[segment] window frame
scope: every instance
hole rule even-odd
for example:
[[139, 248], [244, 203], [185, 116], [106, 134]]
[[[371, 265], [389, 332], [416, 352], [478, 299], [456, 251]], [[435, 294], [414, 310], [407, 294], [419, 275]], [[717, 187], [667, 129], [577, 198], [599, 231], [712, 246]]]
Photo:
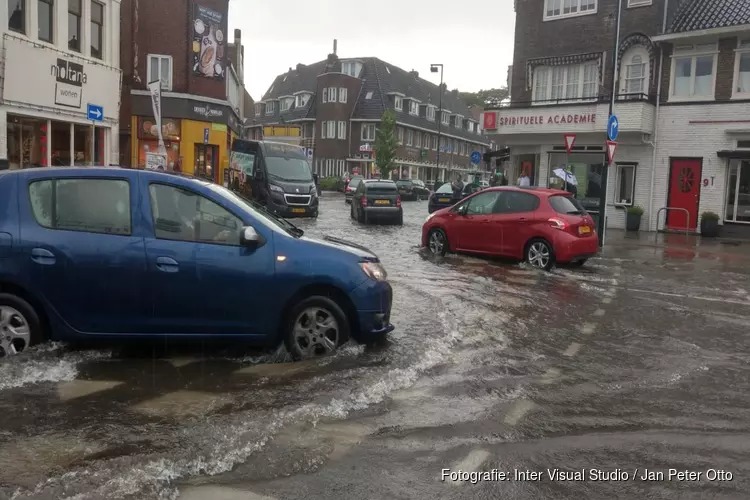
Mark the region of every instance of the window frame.
[[165, 241], [173, 241], [196, 244], [202, 244], [217, 245], [227, 247], [241, 247], [242, 245], [238, 238], [238, 243], [236, 244], [210, 240], [211, 241], [198, 240], [200, 241], [188, 240], [184, 240], [160, 238], [156, 235], [156, 220], [154, 212], [154, 205], [152, 198], [151, 186], [156, 185], [164, 186], [181, 191], [187, 192], [205, 199], [224, 210], [239, 221], [239, 225], [238, 232], [244, 227], [248, 225], [242, 217], [238, 216], [235, 212], [209, 197], [190, 188], [161, 181], [149, 181], [147, 188], [148, 200], [150, 208], [152, 235], [154, 239]]
[[[356, 61], [341, 61], [341, 73], [345, 74], [352, 77], [358, 78], [359, 73], [361, 70], [360, 63]], [[347, 71], [348, 68], [351, 71]]]
[[[704, 44], [714, 46], [711, 50], [694, 48], [691, 50], [678, 50], [676, 47], [671, 56], [670, 67], [669, 96], [668, 101], [673, 102], [708, 101], [714, 101], [716, 93], [716, 85], [718, 65], [718, 42], [711, 44]], [[711, 91], [710, 95], [703, 95], [697, 96], [693, 94], [695, 86], [697, 58], [711, 56], [713, 61], [712, 68], [712, 76]], [[690, 83], [691, 95], [687, 96], [676, 96], [674, 93], [676, 81], [676, 66], [679, 59], [691, 59], [691, 81]]]
[[411, 129], [407, 129], [406, 136], [406, 145], [409, 147], [413, 147], [414, 139], [414, 131]]
[[635, 8], [649, 6], [653, 4], [653, 0], [628, 0], [627, 7], [628, 8]]
[[261, 116], [262, 114], [262, 107], [263, 103], [259, 102], [257, 103], [255, 103], [255, 108], [254, 113], [255, 111], [255, 116]]
[[413, 99], [409, 99], [409, 114], [413, 116], [419, 116], [419, 102]]
[[403, 97], [401, 96], [396, 95], [395, 97], [394, 95], [394, 109], [397, 111], [403, 111]]
[[441, 123], [445, 125], [450, 125], [450, 113], [446, 111], [442, 111], [441, 119]]
[[[29, 15], [29, 5], [27, 4], [27, 0], [20, 0], [21, 10], [22, 26], [20, 30], [15, 29], [10, 27], [10, 12], [8, 12], [8, 29], [10, 32], [17, 33], [27, 36], [27, 34], [29, 27], [28, 17]], [[10, 3], [8, 3], [8, 7], [10, 7]]]
[[[377, 130], [374, 123], [363, 123], [361, 129], [361, 140], [364, 142], [374, 142]], [[368, 130], [372, 130], [372, 136], [370, 139], [370, 135], [364, 133]]]
[[396, 128], [396, 133], [397, 141], [399, 145], [403, 145], [404, 139], [404, 128], [400, 126]]
[[560, 14], [548, 14], [550, 1], [556, 1], [554, 0], [544, 0], [543, 9], [543, 20], [544, 22], [588, 15], [593, 15], [598, 13], [599, 0], [594, 0], [594, 8], [585, 11], [581, 11], [581, 5], [585, 0], [573, 0], [577, 8], [576, 12], [563, 13], [565, 0], [559, 0], [560, 4]]
[[337, 138], [340, 140], [345, 140], [347, 137], [347, 122], [345, 121], [338, 121], [337, 124]]
[[640, 63], [644, 68], [642, 79], [643, 85], [641, 95], [648, 95], [650, 91], [651, 63], [649, 54], [646, 48], [641, 45], [637, 45], [627, 50], [620, 66], [620, 94], [627, 98], [629, 94], [637, 94], [629, 92], [628, 85], [629, 81], [636, 81], [636, 78], [628, 78], [627, 69], [635, 65], [632, 62], [635, 57], [640, 56], [644, 62]]
[[338, 89], [335, 87], [331, 87], [327, 88], [327, 90], [328, 95], [327, 102], [330, 103], [336, 103], [337, 101]]
[[276, 105], [275, 101], [269, 101], [267, 102], [266, 103], [265, 110], [265, 114], [266, 116], [273, 115], [275, 112]]
[[[83, 0], [77, 0], [78, 2], [79, 12], [75, 12], [75, 11], [71, 9], [71, 0], [68, 0], [68, 50], [79, 53], [80, 54], [82, 50], [81, 43], [82, 34], [83, 12]], [[76, 18], [77, 28], [76, 38], [78, 46], [77, 48], [71, 48], [70, 41], [70, 17], [72, 16]]]
[[[66, 231], [99, 235], [132, 237], [134, 216], [133, 211], [133, 191], [130, 179], [121, 177], [100, 177], [78, 176], [69, 177], [46, 177], [31, 179], [27, 185], [27, 193], [30, 211], [35, 222], [42, 228], [54, 231]], [[127, 197], [129, 222], [129, 231], [126, 233], [111, 233], [100, 231], [93, 231], [85, 229], [55, 227], [57, 207], [57, 181], [104, 181], [125, 182], [128, 189]], [[37, 218], [32, 201], [31, 191], [32, 185], [44, 182], [49, 182], [51, 186], [51, 194], [52, 212], [50, 215], [52, 226], [46, 226]]]
[[[539, 66], [534, 69], [533, 73], [532, 96], [532, 105], [557, 105], [565, 103], [578, 103], [595, 102], [598, 97], [601, 78], [596, 62], [590, 61], [582, 63], [578, 63], [571, 65], [549, 66]], [[577, 77], [578, 90], [576, 92], [576, 97], [571, 98], [565, 97], [553, 100], [552, 96], [554, 72], [556, 68], [564, 68], [565, 72], [562, 84], [563, 92], [566, 92], [570, 84], [568, 80], [569, 70], [573, 67], [577, 68], [579, 73]], [[595, 69], [596, 78], [593, 83], [595, 84], [595, 91], [593, 96], [584, 97], [584, 91], [587, 83], [585, 79], [587, 66]], [[537, 100], [537, 91], [540, 81], [540, 73], [543, 69], [546, 73], [545, 99]]]
[[285, 98], [280, 100], [280, 112], [285, 112], [290, 110], [292, 106], [293, 101], [292, 99], [291, 103], [289, 98]]
[[[92, 43], [94, 39], [93, 31], [90, 26], [89, 33], [89, 57], [103, 61], [105, 60], [105, 42], [106, 38], [104, 32], [106, 24], [106, 6], [102, 3], [98, 2], [94, 0], [90, 0], [89, 11], [89, 19], [90, 25], [96, 24], [99, 28], [99, 44], [100, 56], [94, 56]], [[102, 17], [101, 22], [95, 21], [93, 15], [94, 5], [101, 7]]]
[[434, 122], [436, 117], [436, 106], [427, 104], [426, 117], [429, 122], [430, 121]]
[[[750, 57], [750, 38], [745, 39], [739, 38], [735, 54], [732, 99], [746, 99], [750, 98], [750, 89], [746, 92], [740, 92], [738, 89], [740, 73], [740, 65], [742, 56]], [[747, 45], [743, 48], [743, 41]]]
[[347, 103], [348, 95], [348, 89], [344, 87], [340, 87], [338, 90], [338, 102], [341, 103]]
[[149, 79], [151, 78], [152, 62], [152, 58], [158, 59], [158, 69], [157, 74], [159, 75], [159, 79], [161, 82], [161, 70], [162, 60], [168, 60], [169, 64], [169, 80], [167, 84], [161, 83], [161, 90], [171, 91], [173, 82], [173, 59], [171, 55], [157, 54], [147, 54], [147, 74]]
[[[615, 162], [615, 188], [613, 194], [613, 205], [617, 207], [633, 207], [635, 203], [636, 180], [638, 163], [634, 162]], [[632, 201], [624, 203], [617, 199], [619, 196], [622, 178], [622, 171], [629, 168], [632, 168], [632, 186], [630, 196]]]
[[[37, 0], [37, 39], [43, 42], [50, 44], [55, 44], [56, 26], [57, 15], [56, 14], [56, 7], [55, 0]], [[49, 28], [49, 32], [50, 38], [48, 39], [42, 38], [39, 33], [39, 25], [40, 27], [39, 19], [41, 10], [39, 8], [39, 3], [43, 3], [49, 6], [50, 11]]]

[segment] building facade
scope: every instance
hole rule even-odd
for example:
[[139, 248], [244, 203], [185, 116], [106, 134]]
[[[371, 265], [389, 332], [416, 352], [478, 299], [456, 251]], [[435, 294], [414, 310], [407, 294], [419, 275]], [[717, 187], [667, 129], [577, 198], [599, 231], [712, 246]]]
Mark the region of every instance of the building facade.
[[[0, 28], [2, 32], [2, 49], [0, 58], [0, 168], [18, 169], [39, 166], [66, 166], [109, 165], [118, 161], [118, 138], [121, 77], [119, 53], [120, 23], [120, 0], [5, 0], [7, 7], [0, 8]], [[95, 120], [89, 119], [88, 105], [96, 106]]]
[[162, 135], [167, 149], [169, 167], [178, 166], [182, 172], [222, 183], [228, 160], [232, 140], [240, 136], [244, 91], [237, 65], [241, 66], [242, 50], [236, 50], [239, 40], [229, 44], [227, 29], [228, 0], [161, 0], [157, 2], [123, 0], [121, 22], [122, 41], [120, 46], [123, 75], [123, 98], [120, 135], [121, 163], [136, 168], [145, 168], [146, 152], [157, 150], [158, 134], [147, 84], [157, 80], [161, 82]]
[[[703, 211], [719, 213], [724, 223], [742, 224], [745, 214], [743, 190], [750, 186], [750, 170], [742, 146], [750, 147], [750, 126], [746, 86], [750, 60], [746, 53], [750, 31], [750, 5], [729, 0], [622, 0], [621, 22], [617, 69], [613, 67], [618, 0], [517, 0], [517, 25], [510, 105], [483, 113], [483, 125], [511, 149], [511, 176], [530, 173], [536, 185], [558, 187], [565, 185], [555, 172], [567, 168], [577, 179], [576, 195], [586, 208], [597, 214], [602, 212], [599, 202], [601, 190], [607, 189], [607, 227], [624, 228], [627, 208], [639, 205], [644, 211], [641, 230], [678, 229], [696, 231]], [[605, 150], [610, 100], [620, 128], [613, 166], [608, 166]], [[565, 134], [576, 135], [571, 154], [566, 153]], [[605, 167], [608, 171], [607, 187], [601, 181]]]
[[[487, 152], [489, 141], [480, 133], [478, 120], [474, 119], [456, 91], [447, 91], [444, 84], [442, 90], [442, 111], [439, 107], [441, 88], [421, 78], [416, 71], [408, 72], [376, 58], [339, 59], [334, 52], [325, 60], [309, 65], [300, 64], [276, 78], [262, 100], [255, 103], [254, 116], [248, 119], [250, 138], [261, 139], [263, 125], [282, 124], [296, 124], [301, 126], [304, 146], [312, 149], [314, 170], [321, 176], [338, 176], [348, 172], [369, 176], [376, 175], [374, 146], [377, 127], [384, 112], [389, 109], [395, 111], [397, 119], [396, 135], [400, 145], [396, 152], [396, 169], [393, 174], [402, 178], [418, 178], [428, 182], [445, 179], [453, 171], [466, 174], [474, 170], [484, 169], [484, 165], [471, 165], [471, 152]], [[438, 164], [438, 132], [440, 136], [440, 151]]]

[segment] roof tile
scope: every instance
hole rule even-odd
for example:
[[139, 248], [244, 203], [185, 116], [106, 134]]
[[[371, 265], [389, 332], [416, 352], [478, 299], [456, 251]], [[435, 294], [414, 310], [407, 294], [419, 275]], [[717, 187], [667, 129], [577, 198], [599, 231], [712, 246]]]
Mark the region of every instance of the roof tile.
[[750, 24], [750, 1], [746, 0], [686, 0], [677, 13], [666, 33], [680, 33], [715, 28], [729, 27]]

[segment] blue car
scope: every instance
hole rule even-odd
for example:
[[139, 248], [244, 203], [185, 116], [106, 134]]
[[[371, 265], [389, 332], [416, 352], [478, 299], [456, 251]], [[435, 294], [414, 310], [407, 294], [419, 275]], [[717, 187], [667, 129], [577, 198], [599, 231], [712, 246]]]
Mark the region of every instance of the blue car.
[[302, 230], [257, 204], [215, 184], [190, 177], [152, 171], [98, 168], [38, 168], [0, 172], [0, 357], [15, 354], [36, 343], [51, 340], [111, 339], [124, 341], [157, 336], [179, 339], [235, 339], [261, 346], [285, 345], [295, 360], [329, 354], [350, 338], [363, 343], [377, 342], [394, 328], [389, 321], [393, 292], [378, 257], [363, 246], [333, 238], [318, 240], [305, 237]]

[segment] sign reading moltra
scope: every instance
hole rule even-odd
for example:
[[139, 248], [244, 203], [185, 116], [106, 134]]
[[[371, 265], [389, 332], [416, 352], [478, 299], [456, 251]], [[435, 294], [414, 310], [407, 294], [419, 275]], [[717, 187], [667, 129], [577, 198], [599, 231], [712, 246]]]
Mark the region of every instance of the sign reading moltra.
[[81, 108], [83, 84], [87, 83], [87, 76], [83, 69], [83, 65], [57, 58], [57, 63], [51, 66], [51, 75], [56, 78], [55, 97], [55, 104], [75, 108]]

